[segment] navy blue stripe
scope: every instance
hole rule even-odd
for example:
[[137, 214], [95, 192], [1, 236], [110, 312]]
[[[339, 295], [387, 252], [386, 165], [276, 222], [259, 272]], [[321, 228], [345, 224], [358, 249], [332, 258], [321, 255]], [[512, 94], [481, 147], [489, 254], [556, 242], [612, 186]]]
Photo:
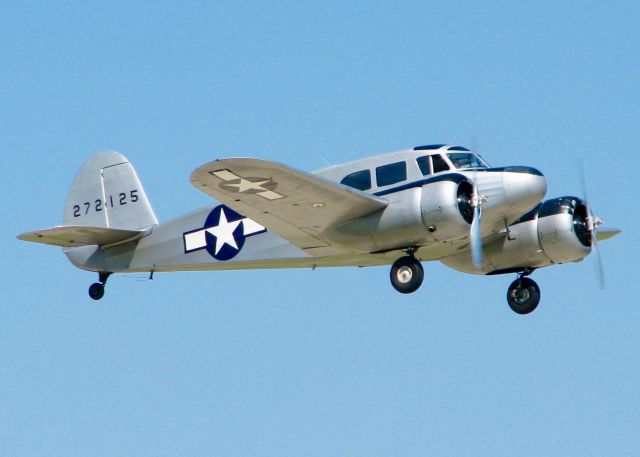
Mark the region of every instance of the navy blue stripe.
[[447, 144], [430, 144], [432, 145], [428, 145], [418, 146], [414, 147], [413, 150], [432, 150], [439, 149], [446, 145]]
[[399, 186], [374, 193], [373, 195], [377, 196], [381, 196], [417, 187], [422, 187], [423, 185], [430, 184], [437, 182], [448, 181], [458, 184], [468, 178], [460, 174], [455, 173], [443, 174], [445, 175], [436, 176], [409, 183]]
[[506, 172], [519, 173], [530, 174], [540, 176], [544, 175], [538, 170], [532, 167], [522, 166], [508, 166], [506, 167], [491, 168], [482, 170], [476, 170], [479, 171], [495, 171]]
[[[449, 173], [427, 178], [417, 181], [392, 188], [373, 193], [376, 196], [381, 196], [409, 189], [416, 187], [420, 187], [427, 184], [444, 181], [450, 181], [458, 184], [469, 178], [457, 173]], [[535, 168], [522, 166], [510, 166], [506, 167], [468, 169], [464, 169], [464, 171], [482, 172], [482, 173], [491, 172], [502, 172], [525, 173], [539, 176], [543, 176], [541, 172]]]
[[539, 218], [561, 214], [573, 214], [577, 206], [583, 203], [581, 199], [571, 196], [563, 196], [543, 202], [538, 214]]

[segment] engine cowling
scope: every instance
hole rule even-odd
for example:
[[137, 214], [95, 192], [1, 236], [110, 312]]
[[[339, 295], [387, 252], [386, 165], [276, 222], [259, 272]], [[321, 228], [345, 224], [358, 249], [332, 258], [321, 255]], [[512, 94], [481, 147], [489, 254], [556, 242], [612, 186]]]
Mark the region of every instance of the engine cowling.
[[421, 214], [424, 225], [435, 241], [449, 241], [461, 238], [468, 235], [473, 218], [473, 209], [471, 202], [473, 191], [473, 184], [461, 175], [450, 175], [447, 180], [435, 181], [423, 186], [421, 198]]
[[590, 253], [592, 241], [590, 232], [587, 227], [588, 210], [586, 204], [581, 200], [575, 197], [561, 197], [556, 199], [545, 201], [538, 211], [538, 236], [540, 245], [546, 256], [554, 263], [566, 263], [580, 260]]
[[483, 267], [480, 269], [474, 266], [468, 251], [441, 260], [444, 264], [456, 270], [479, 274], [495, 274], [520, 270], [526, 268], [539, 268], [556, 264], [580, 261], [591, 252], [591, 233], [587, 228], [588, 211], [586, 203], [577, 197], [565, 196], [545, 201], [509, 226], [509, 235], [485, 246]]
[[472, 183], [460, 174], [449, 174], [427, 181], [422, 187], [412, 187], [389, 196], [389, 205], [383, 210], [370, 215], [347, 222], [331, 229], [323, 234], [334, 244], [350, 250], [365, 252], [373, 252], [417, 246], [421, 246], [434, 242], [448, 241], [462, 238], [468, 235], [473, 215], [473, 208], [471, 207]]

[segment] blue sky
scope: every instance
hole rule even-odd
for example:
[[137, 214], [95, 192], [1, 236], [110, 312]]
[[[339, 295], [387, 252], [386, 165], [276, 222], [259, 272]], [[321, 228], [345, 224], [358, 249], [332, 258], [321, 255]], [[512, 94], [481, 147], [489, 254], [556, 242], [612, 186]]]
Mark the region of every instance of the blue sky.
[[[640, 89], [640, 8], [636, 2], [231, 2], [207, 5], [200, 2], [5, 2], [0, 20], [0, 132], [3, 170], [0, 329], [0, 455], [42, 456], [183, 455], [421, 456], [426, 455], [639, 455], [640, 308], [633, 288], [638, 268], [636, 184]], [[60, 223], [65, 196], [76, 171], [91, 153], [108, 148], [122, 152], [133, 162], [161, 221], [210, 203], [208, 197], [189, 185], [190, 171], [215, 158], [239, 155], [273, 159], [306, 170], [367, 155], [440, 141], [475, 146], [492, 165], [524, 164], [543, 170], [549, 182], [549, 197], [581, 193], [576, 163], [583, 160], [592, 208], [610, 225], [624, 229], [623, 235], [601, 246], [607, 277], [606, 292], [597, 288], [594, 259], [536, 272], [543, 302], [531, 316], [517, 316], [508, 309], [504, 294], [513, 277], [476, 277], [454, 272], [438, 263], [425, 264], [425, 283], [416, 294], [401, 296], [390, 287], [387, 268], [157, 274], [151, 283], [141, 275], [113, 276], [102, 302], [90, 302], [85, 292], [95, 275], [72, 268], [58, 249], [16, 241], [18, 233]]]

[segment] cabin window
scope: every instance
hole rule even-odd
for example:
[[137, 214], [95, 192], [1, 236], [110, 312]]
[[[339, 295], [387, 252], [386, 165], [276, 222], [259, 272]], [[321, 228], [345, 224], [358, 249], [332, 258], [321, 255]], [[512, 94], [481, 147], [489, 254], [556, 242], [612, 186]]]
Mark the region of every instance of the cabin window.
[[376, 176], [377, 184], [379, 187], [391, 185], [407, 179], [406, 162], [403, 161], [382, 166], [376, 168]]
[[432, 157], [433, 173], [436, 173], [449, 170], [449, 166], [446, 162], [442, 157], [440, 154], [430, 156]]
[[420, 169], [420, 170], [424, 176], [431, 174], [429, 160], [429, 156], [424, 156], [416, 159], [416, 161]]
[[361, 170], [348, 175], [342, 179], [341, 184], [360, 190], [367, 190], [371, 188], [371, 175], [370, 170]]

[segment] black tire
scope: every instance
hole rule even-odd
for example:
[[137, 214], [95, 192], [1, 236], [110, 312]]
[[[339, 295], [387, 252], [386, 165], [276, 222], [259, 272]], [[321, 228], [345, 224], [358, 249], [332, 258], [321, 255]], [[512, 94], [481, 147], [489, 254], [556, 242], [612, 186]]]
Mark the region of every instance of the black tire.
[[516, 280], [509, 286], [507, 294], [507, 300], [510, 307], [514, 312], [522, 315], [532, 313], [537, 307], [541, 299], [540, 289], [535, 281], [525, 277]]
[[406, 294], [414, 292], [421, 286], [424, 278], [424, 273], [422, 265], [413, 256], [406, 256], [396, 260], [392, 266], [390, 273], [391, 282], [394, 288], [399, 292]]
[[100, 283], [93, 283], [89, 288], [88, 292], [90, 297], [94, 300], [100, 300], [104, 295], [104, 285]]

